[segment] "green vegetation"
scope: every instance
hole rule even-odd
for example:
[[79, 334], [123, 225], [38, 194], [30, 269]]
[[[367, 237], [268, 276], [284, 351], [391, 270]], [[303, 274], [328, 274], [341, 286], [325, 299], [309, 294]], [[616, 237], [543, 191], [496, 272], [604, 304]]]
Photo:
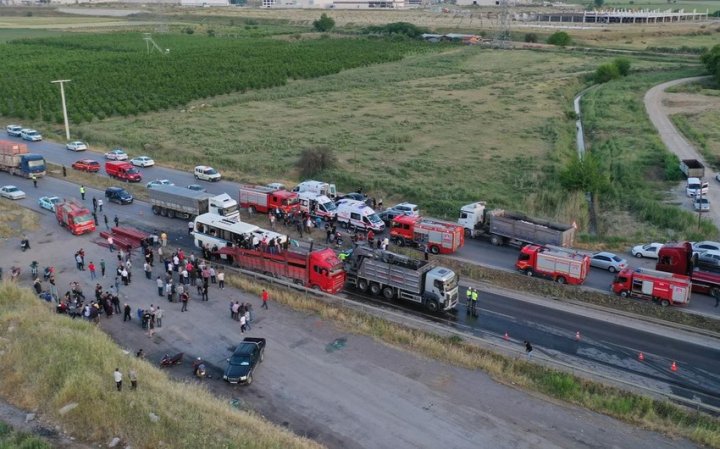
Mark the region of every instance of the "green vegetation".
[[676, 405], [625, 391], [596, 382], [582, 379], [578, 376], [507, 356], [503, 356], [466, 341], [455, 335], [445, 337], [384, 320], [375, 316], [333, 305], [290, 291], [260, 284], [237, 276], [228, 276], [228, 283], [257, 295], [263, 288], [267, 288], [274, 299], [295, 309], [312, 312], [341, 326], [347, 331], [371, 336], [379, 342], [422, 354], [458, 366], [486, 371], [496, 381], [539, 393], [593, 410], [642, 427], [675, 436], [681, 436], [713, 448], [720, 448], [720, 421], [707, 415], [697, 413]]
[[52, 449], [52, 446], [42, 439], [26, 433], [13, 430], [13, 428], [2, 422], [0, 422], [0, 448], [5, 449]]
[[331, 17], [327, 16], [324, 12], [319, 19], [313, 22], [313, 27], [316, 31], [323, 32], [327, 32], [331, 30], [335, 27], [335, 21]]
[[316, 147], [312, 148], [308, 148], [302, 151], [297, 163], [301, 176], [305, 178], [313, 177], [315, 175], [325, 170], [331, 170], [337, 166], [337, 158], [330, 148], [326, 147]]
[[563, 47], [571, 44], [572, 40], [569, 34], [563, 31], [559, 31], [554, 33], [548, 37], [547, 42], [549, 44], [558, 46]]
[[380, 26], [372, 26], [365, 28], [364, 32], [370, 34], [390, 35], [397, 36], [404, 36], [415, 39], [420, 38], [422, 34], [431, 32], [426, 28], [417, 26], [411, 23], [405, 22], [396, 22]]
[[[301, 438], [250, 413], [238, 410], [222, 402], [198, 385], [172, 382], [167, 375], [151, 364], [126, 354], [104, 333], [95, 326], [83, 320], [71, 320], [52, 311], [52, 306], [38, 300], [29, 290], [21, 289], [9, 282], [0, 285], [0, 348], [3, 354], [3, 362], [0, 366], [0, 395], [15, 406], [35, 410], [54, 421], [71, 434], [86, 440], [105, 443], [117, 436], [133, 447], [207, 448], [320, 448], [318, 444]], [[126, 374], [130, 368], [136, 369], [142, 394], [122, 393], [115, 391], [111, 375], [117, 366]], [[73, 403], [78, 406], [64, 414], [60, 413], [60, 408]], [[151, 413], [160, 418], [156, 423], [150, 419]]]
[[716, 81], [720, 83], [720, 43], [708, 51], [701, 56], [701, 60], [705, 65], [707, 69], [710, 74], [716, 77]]
[[683, 134], [701, 153], [709, 164], [717, 170], [720, 166], [720, 108], [691, 114], [677, 114], [670, 117], [675, 125]]
[[630, 70], [631, 62], [628, 58], [621, 57], [623, 58], [617, 58], [610, 63], [606, 63], [599, 66], [595, 73], [595, 77], [594, 78], [596, 83], [604, 83], [622, 76], [627, 76]]
[[363, 39], [333, 39], [290, 42], [277, 40], [213, 39], [209, 36], [165, 35], [157, 39], [162, 47], [170, 50], [162, 54], [146, 51], [141, 35], [136, 33], [115, 33], [117, 34], [63, 36], [55, 38], [17, 40], [3, 46], [5, 62], [0, 69], [0, 115], [23, 119], [62, 122], [62, 115], [56, 106], [59, 102], [59, 90], [47, 80], [66, 78], [74, 80], [66, 88], [70, 120], [75, 124], [115, 115], [128, 116], [180, 106], [194, 99], [236, 92], [285, 85], [289, 79], [314, 78], [335, 73], [348, 68], [398, 60], [408, 53], [433, 48], [419, 42], [387, 42]]

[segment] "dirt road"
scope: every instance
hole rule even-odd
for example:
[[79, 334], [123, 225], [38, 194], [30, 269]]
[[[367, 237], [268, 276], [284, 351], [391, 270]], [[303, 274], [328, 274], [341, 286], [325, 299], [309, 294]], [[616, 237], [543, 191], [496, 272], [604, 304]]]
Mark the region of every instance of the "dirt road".
[[711, 210], [705, 213], [708, 219], [712, 220], [716, 227], [720, 228], [720, 185], [714, 181], [716, 173], [706, 162], [698, 150], [679, 132], [670, 119], [670, 115], [683, 112], [696, 112], [707, 109], [712, 106], [717, 107], [718, 100], [696, 95], [665, 93], [666, 89], [673, 86], [703, 79], [708, 77], [692, 77], [670, 81], [657, 85], [648, 90], [644, 98], [645, 107], [651, 121], [657, 129], [661, 139], [668, 149], [680, 159], [696, 159], [702, 161], [705, 165], [705, 179], [710, 181], [708, 198], [711, 205]]
[[[387, 346], [372, 339], [336, 328], [333, 322], [285, 308], [271, 300], [269, 310], [261, 310], [258, 298], [230, 288], [221, 291], [211, 283], [210, 302], [199, 302], [195, 294], [187, 313], [180, 313], [180, 305], [158, 297], [154, 281], [143, 278], [136, 258], [132, 284], [120, 289], [121, 302], [128, 302], [133, 309], [159, 304], [166, 310], [162, 328], [150, 339], [136, 320], [124, 324], [119, 317], [101, 318], [101, 327], [131, 354], [143, 347], [150, 363], [157, 363], [163, 354], [184, 351], [187, 357], [201, 356], [210, 363], [213, 378], [205, 381], [206, 386], [225, 400], [237, 398], [241, 408], [252, 410], [279, 424], [334, 448], [527, 448], [540, 449], [561, 448], [632, 447], [638, 449], [680, 449], [697, 447], [686, 440], [675, 440], [630, 426], [610, 418], [575, 407], [557, 404], [496, 382], [482, 372], [455, 367]], [[25, 253], [1, 245], [8, 262], [26, 267], [34, 257], [44, 266], [54, 262], [58, 269], [58, 285], [66, 285], [76, 279], [84, 283], [86, 293], [93, 292], [89, 274], [75, 269], [72, 255], [75, 248], [84, 247], [87, 260], [97, 261], [104, 256], [110, 271], [115, 255], [94, 243], [94, 237], [71, 237], [55, 223], [50, 214], [43, 214], [40, 232], [32, 237], [33, 251]], [[266, 337], [268, 342], [265, 360], [256, 372], [253, 386], [233, 387], [221, 380], [222, 368], [233, 347], [245, 336]], [[232, 299], [255, 304], [256, 318], [251, 331], [241, 335], [237, 321], [230, 320], [228, 303]], [[187, 379], [190, 369], [188, 363], [168, 370], [171, 375]], [[103, 287], [109, 287], [111, 278], [100, 279]]]

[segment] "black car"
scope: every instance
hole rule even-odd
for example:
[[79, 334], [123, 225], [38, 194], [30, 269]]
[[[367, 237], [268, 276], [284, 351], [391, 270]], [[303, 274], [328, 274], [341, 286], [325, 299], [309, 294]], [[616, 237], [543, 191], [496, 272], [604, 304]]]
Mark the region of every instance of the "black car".
[[264, 358], [264, 351], [266, 342], [266, 338], [255, 338], [247, 337], [236, 347], [231, 357], [227, 359], [228, 364], [222, 378], [232, 384], [243, 384], [250, 385], [253, 380], [253, 372], [256, 367]]
[[390, 209], [387, 209], [378, 213], [379, 218], [385, 223], [386, 227], [390, 228], [392, 221], [395, 217], [400, 216], [404, 214], [402, 211]]
[[336, 203], [344, 199], [349, 199], [354, 200], [366, 202], [364, 201], [368, 200], [367, 196], [363, 194], [355, 192], [353, 192], [341, 196], [334, 199]]
[[118, 203], [119, 204], [131, 204], [134, 199], [132, 195], [124, 189], [119, 187], [108, 187], [105, 192], [105, 196], [109, 201]]

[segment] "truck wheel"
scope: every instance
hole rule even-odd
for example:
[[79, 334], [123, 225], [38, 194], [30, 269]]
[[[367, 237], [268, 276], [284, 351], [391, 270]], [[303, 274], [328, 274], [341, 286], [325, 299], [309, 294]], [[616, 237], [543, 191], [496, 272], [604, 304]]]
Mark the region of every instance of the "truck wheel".
[[375, 295], [379, 295], [381, 291], [381, 289], [380, 285], [375, 283], [371, 283], [370, 286], [369, 291], [370, 289], [371, 294]]
[[395, 240], [396, 245], [400, 247], [402, 247], [405, 245], [405, 241], [404, 238], [400, 237], [397, 237]]
[[534, 271], [532, 269], [528, 268], [529, 269], [526, 269], [524, 273], [525, 273], [526, 276], [530, 277], [534, 276]]
[[436, 246], [431, 246], [430, 248], [430, 252], [435, 255], [439, 254], [440, 251], [438, 247]]
[[261, 364], [264, 360], [264, 350], [265, 349], [261, 350], [260, 354], [259, 361]]
[[427, 310], [432, 313], [437, 313], [439, 309], [437, 302], [433, 300], [428, 300], [425, 305], [426, 305]]
[[464, 231], [464, 232], [465, 237], [469, 237], [468, 238], [472, 236], [472, 232], [469, 228], [465, 228]]
[[670, 303], [667, 299], [663, 299], [660, 301], [660, 305], [664, 308], [670, 305]]
[[176, 214], [174, 210], [168, 210], [168, 212], [167, 214], [169, 218], [175, 218]]
[[167, 217], [168, 213], [168, 210], [164, 208], [161, 208], [160, 213], [161, 216], [166, 217]]
[[152, 209], [153, 214], [156, 215], [160, 215], [161, 211], [161, 208], [157, 206], [153, 206]]
[[395, 295], [394, 291], [391, 287], [387, 286], [383, 288], [382, 293], [384, 298], [388, 300], [390, 300], [394, 299]]
[[624, 290], [619, 293], [619, 294], [621, 297], [626, 298], [629, 296], [629, 292]]
[[495, 235], [493, 235], [490, 239], [491, 244], [495, 246], [501, 246], [503, 243], [503, 238]]
[[369, 284], [368, 286], [368, 281], [365, 279], [359, 279], [357, 283], [357, 287], [359, 291], [364, 292], [365, 292], [368, 290]]
[[559, 284], [565, 284], [567, 283], [566, 279], [562, 276], [558, 276], [560, 277], [557, 277], [556, 282]]

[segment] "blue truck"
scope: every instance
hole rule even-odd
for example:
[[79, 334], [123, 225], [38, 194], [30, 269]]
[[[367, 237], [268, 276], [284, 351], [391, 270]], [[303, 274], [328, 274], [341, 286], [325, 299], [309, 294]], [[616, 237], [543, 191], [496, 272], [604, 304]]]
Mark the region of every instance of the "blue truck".
[[26, 144], [8, 141], [0, 141], [0, 170], [9, 172], [11, 174], [29, 178], [33, 175], [40, 178], [46, 174], [46, 163], [43, 155], [29, 153]]

